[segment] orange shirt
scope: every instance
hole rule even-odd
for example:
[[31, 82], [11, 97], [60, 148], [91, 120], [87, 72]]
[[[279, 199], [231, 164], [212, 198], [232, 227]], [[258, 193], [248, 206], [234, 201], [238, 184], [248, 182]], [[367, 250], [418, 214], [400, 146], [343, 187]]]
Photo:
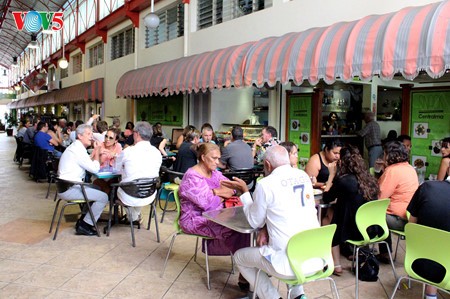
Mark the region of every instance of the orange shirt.
[[413, 195], [419, 186], [417, 173], [413, 167], [407, 162], [392, 164], [386, 168], [383, 174], [379, 179], [380, 193], [379, 199], [390, 198], [391, 200], [389, 207], [388, 205], [387, 213], [399, 216], [407, 220], [406, 209]]

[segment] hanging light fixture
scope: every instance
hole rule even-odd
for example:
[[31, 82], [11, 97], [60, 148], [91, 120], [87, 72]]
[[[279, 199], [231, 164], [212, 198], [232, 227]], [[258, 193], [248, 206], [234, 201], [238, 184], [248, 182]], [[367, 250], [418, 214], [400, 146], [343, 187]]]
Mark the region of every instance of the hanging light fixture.
[[58, 61], [58, 65], [61, 69], [65, 69], [67, 68], [69, 63], [65, 57], [65, 47], [64, 38], [63, 34], [64, 28], [61, 30], [62, 48], [62, 58]]
[[12, 66], [18, 66], [18, 60], [17, 56], [13, 56], [12, 59], [13, 57], [13, 61]]
[[154, 12], [154, 0], [151, 0], [151, 11], [148, 15], [144, 17], [144, 22], [147, 28], [156, 28], [159, 26], [160, 20], [158, 16]]
[[37, 41], [37, 36], [35, 34], [31, 34], [31, 40], [29, 44], [28, 45], [29, 48], [34, 48], [34, 49], [39, 47], [39, 45]]
[[18, 84], [14, 86], [14, 88], [16, 91], [20, 91], [21, 88], [19, 83], [16, 83]]

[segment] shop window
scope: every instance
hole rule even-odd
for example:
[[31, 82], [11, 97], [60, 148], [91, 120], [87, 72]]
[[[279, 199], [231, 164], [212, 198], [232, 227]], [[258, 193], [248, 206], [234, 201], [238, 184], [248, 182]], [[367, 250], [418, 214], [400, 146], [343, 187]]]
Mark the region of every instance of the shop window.
[[121, 57], [134, 53], [135, 44], [134, 33], [134, 28], [128, 28], [118, 33], [111, 38], [112, 43], [111, 46], [111, 61]]
[[103, 42], [101, 42], [88, 49], [90, 50], [89, 51], [89, 62], [88, 67], [91, 68], [98, 65], [102, 64], [104, 60], [104, 47]]
[[56, 80], [55, 68], [49, 68], [48, 71], [48, 81], [51, 82]]
[[73, 74], [74, 74], [78, 73], [82, 71], [82, 54], [80, 53], [72, 57], [73, 70]]
[[145, 39], [147, 48], [176, 38], [184, 35], [184, 8], [183, 4], [179, 3], [174, 6], [158, 14], [160, 21], [160, 25], [156, 28], [146, 28], [146, 34]]
[[249, 14], [272, 6], [272, 0], [199, 0], [197, 9], [198, 17], [198, 30], [208, 27]]
[[137, 112], [137, 116], [138, 120], [145, 121], [152, 123], [160, 122], [162, 125], [179, 126], [183, 126], [183, 94], [182, 94], [165, 97], [166, 96], [159, 96], [140, 98], [136, 100]]

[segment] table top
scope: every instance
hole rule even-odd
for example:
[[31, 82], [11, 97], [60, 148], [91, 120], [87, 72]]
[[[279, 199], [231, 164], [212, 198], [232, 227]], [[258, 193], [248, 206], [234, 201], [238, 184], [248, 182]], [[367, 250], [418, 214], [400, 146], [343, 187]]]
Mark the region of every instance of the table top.
[[238, 207], [224, 208], [224, 209], [213, 211], [204, 212], [203, 215], [207, 219], [238, 232], [243, 233], [251, 233], [256, 231], [257, 229], [251, 227], [244, 213], [242, 205]]
[[117, 172], [98, 172], [93, 174], [94, 176], [100, 179], [107, 179], [116, 178], [121, 176], [121, 173]]

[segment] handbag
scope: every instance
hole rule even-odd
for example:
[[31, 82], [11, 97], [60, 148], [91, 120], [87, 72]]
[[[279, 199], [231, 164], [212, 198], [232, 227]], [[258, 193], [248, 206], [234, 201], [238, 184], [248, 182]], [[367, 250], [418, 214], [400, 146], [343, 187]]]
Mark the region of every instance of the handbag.
[[[359, 264], [358, 275], [358, 279], [362, 281], [369, 281], [373, 282], [378, 280], [379, 267], [379, 263], [372, 251], [360, 250], [359, 257], [358, 256]], [[353, 268], [352, 271], [355, 272], [355, 268]]]
[[243, 204], [238, 196], [233, 196], [224, 200], [224, 207], [227, 208], [234, 207], [243, 206]]

